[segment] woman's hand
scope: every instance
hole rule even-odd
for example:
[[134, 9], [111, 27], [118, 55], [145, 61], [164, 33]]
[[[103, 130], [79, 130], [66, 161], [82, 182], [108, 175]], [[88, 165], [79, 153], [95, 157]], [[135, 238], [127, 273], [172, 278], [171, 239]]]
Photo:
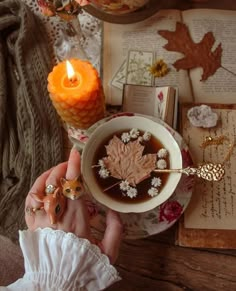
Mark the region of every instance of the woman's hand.
[[30, 191], [26, 199], [25, 208], [25, 217], [28, 228], [33, 231], [38, 228], [43, 228], [48, 227], [74, 233], [78, 237], [87, 239], [92, 243], [97, 243], [103, 253], [107, 255], [112, 263], [114, 263], [118, 255], [120, 243], [122, 238], [123, 228], [119, 215], [114, 211], [110, 210], [107, 212], [106, 223], [107, 225], [103, 239], [99, 244], [92, 235], [91, 232], [89, 220], [89, 215], [85, 201], [82, 197], [76, 200], [66, 199], [65, 197], [67, 205], [63, 215], [55, 224], [51, 224], [49, 217], [44, 209], [34, 211], [29, 214], [29, 209], [38, 209], [42, 208], [42, 202], [36, 201], [35, 194], [44, 195], [46, 185], [53, 185], [60, 188], [60, 180], [63, 176], [68, 180], [72, 180], [80, 175], [80, 154], [74, 149], [72, 149], [69, 158], [68, 162], [64, 162], [42, 174], [35, 182]]

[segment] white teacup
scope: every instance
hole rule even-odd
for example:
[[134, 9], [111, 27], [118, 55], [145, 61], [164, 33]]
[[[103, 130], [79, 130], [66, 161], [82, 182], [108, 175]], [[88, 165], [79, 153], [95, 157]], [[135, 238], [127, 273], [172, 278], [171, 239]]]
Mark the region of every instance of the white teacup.
[[158, 140], [168, 152], [168, 156], [170, 169], [177, 169], [182, 168], [182, 158], [179, 146], [174, 138], [167, 128], [161, 124], [142, 116], [120, 116], [109, 120], [98, 127], [94, 131], [90, 136], [83, 150], [82, 157], [82, 174], [85, 186], [87, 190], [97, 201], [111, 209], [115, 210], [119, 212], [128, 213], [132, 212], [139, 213], [150, 210], [158, 206], [170, 198], [177, 186], [181, 177], [181, 173], [170, 173], [165, 184], [158, 195], [147, 199], [143, 201], [136, 201], [134, 200], [130, 203], [114, 199], [107, 194], [103, 192], [93, 172], [92, 166], [94, 165], [95, 155], [98, 149], [105, 140], [118, 132], [126, 131], [135, 128], [143, 132], [148, 132]]

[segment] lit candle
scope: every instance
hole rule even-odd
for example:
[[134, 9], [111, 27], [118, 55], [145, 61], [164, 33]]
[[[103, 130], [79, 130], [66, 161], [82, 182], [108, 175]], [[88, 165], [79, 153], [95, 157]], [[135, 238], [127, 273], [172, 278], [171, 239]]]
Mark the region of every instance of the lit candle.
[[62, 62], [55, 66], [48, 77], [48, 90], [53, 104], [57, 112], [64, 121], [70, 125], [77, 128], [86, 129], [100, 119], [104, 117], [105, 107], [105, 100], [102, 85], [97, 70], [87, 61], [76, 59], [70, 59], [72, 60]]

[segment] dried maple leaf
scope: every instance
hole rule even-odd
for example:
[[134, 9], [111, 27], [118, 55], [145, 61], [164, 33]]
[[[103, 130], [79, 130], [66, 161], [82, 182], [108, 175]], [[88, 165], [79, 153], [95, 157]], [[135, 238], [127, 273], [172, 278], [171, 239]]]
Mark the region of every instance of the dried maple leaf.
[[168, 43], [163, 47], [170, 51], [175, 51], [183, 53], [185, 57], [176, 61], [173, 65], [177, 70], [182, 69], [190, 69], [198, 67], [202, 67], [203, 69], [202, 80], [207, 80], [208, 77], [214, 74], [221, 65], [222, 48], [220, 43], [214, 51], [212, 51], [212, 47], [215, 41], [215, 39], [212, 32], [206, 33], [203, 38], [199, 43], [194, 43], [191, 37], [187, 26], [183, 23], [177, 22], [175, 31], [159, 30], [158, 33], [163, 37], [168, 40]]
[[106, 147], [106, 151], [108, 156], [103, 158], [104, 163], [106, 167], [109, 171], [111, 175], [115, 178], [123, 180], [128, 180], [129, 184], [134, 186], [143, 180], [150, 176], [150, 174], [156, 167], [156, 154], [150, 154], [142, 155], [144, 148], [144, 146], [140, 144], [138, 140], [133, 141], [125, 144], [116, 136], [114, 136]]

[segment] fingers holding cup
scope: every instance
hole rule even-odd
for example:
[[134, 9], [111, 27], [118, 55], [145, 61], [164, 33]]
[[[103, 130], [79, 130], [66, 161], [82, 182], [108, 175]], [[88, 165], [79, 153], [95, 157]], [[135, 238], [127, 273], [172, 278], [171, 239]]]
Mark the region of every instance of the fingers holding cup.
[[103, 240], [101, 241], [100, 245], [99, 245], [103, 253], [107, 255], [109, 257], [111, 264], [114, 264], [118, 256], [120, 246], [123, 236], [123, 224], [121, 219], [119, 215], [116, 211], [109, 209], [107, 213], [106, 220], [106, 227]]
[[[39, 227], [43, 228], [47, 227], [51, 227], [56, 229], [60, 229], [66, 232], [71, 232], [82, 238], [86, 238], [92, 242], [95, 242], [91, 234], [88, 209], [83, 198], [80, 198], [75, 200], [66, 198], [63, 194], [65, 180], [70, 186], [71, 190], [74, 186], [79, 184], [74, 183], [80, 175], [80, 155], [77, 150], [72, 149], [69, 158], [68, 162], [62, 163], [41, 175], [36, 181], [29, 194], [26, 200], [26, 222], [30, 230], [34, 230]], [[81, 184], [80, 191], [82, 191], [82, 182]]]

